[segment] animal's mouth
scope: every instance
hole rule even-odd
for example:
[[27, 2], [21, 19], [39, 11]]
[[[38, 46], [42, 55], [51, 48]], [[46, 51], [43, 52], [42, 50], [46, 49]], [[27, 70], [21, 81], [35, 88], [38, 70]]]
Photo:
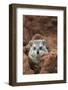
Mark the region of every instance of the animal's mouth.
[[38, 53], [36, 57], [38, 58], [42, 55], [39, 54]]
[[39, 59], [40, 57], [40, 55], [35, 56], [37, 55], [30, 55], [34, 58], [35, 58]]
[[41, 55], [40, 54], [36, 55], [32, 54], [31, 56], [34, 58], [40, 59], [42, 57], [48, 54], [47, 52], [47, 54], [45, 53]]

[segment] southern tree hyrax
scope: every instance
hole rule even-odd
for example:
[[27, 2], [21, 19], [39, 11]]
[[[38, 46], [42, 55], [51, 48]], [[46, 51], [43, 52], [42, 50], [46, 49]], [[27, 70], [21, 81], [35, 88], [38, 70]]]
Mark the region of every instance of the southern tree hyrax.
[[29, 56], [29, 60], [30, 68], [34, 70], [36, 72], [34, 73], [39, 73], [40, 69], [39, 62], [40, 64], [40, 57], [41, 57], [46, 54], [48, 54], [47, 43], [45, 40], [40, 40], [42, 39], [38, 40], [31, 40], [29, 43], [30, 47], [28, 55]]

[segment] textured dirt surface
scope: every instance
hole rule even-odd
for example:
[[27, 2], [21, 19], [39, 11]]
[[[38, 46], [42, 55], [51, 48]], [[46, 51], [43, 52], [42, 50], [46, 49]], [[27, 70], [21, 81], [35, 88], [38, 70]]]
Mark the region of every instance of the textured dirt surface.
[[47, 40], [49, 51], [49, 53], [40, 58], [40, 65], [39, 63], [40, 67], [40, 73], [56, 73], [57, 71], [57, 17], [45, 16], [28, 16], [24, 15], [23, 18], [23, 29], [24, 33], [23, 36], [24, 40], [23, 45], [24, 48], [23, 53], [24, 51], [23, 58], [24, 56], [23, 60], [24, 58], [23, 63], [23, 74], [33, 74], [35, 71], [30, 68], [29, 64], [28, 60], [29, 61], [28, 53], [29, 51], [29, 44], [28, 46], [29, 41], [33, 39], [33, 40], [38, 39], [43, 39]]

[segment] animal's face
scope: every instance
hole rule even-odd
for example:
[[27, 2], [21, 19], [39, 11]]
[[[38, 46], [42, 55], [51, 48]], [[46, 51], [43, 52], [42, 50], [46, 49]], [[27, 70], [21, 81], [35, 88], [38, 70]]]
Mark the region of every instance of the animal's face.
[[48, 53], [47, 44], [48, 43], [44, 40], [34, 40], [30, 41], [29, 45], [30, 43], [30, 49], [29, 54], [30, 54], [34, 57], [39, 57], [47, 53]]

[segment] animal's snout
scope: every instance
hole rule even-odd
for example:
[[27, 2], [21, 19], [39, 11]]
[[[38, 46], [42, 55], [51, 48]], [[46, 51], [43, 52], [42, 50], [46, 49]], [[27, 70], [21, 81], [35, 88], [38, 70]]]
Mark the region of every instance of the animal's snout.
[[39, 51], [37, 51], [37, 54], [39, 54]]

